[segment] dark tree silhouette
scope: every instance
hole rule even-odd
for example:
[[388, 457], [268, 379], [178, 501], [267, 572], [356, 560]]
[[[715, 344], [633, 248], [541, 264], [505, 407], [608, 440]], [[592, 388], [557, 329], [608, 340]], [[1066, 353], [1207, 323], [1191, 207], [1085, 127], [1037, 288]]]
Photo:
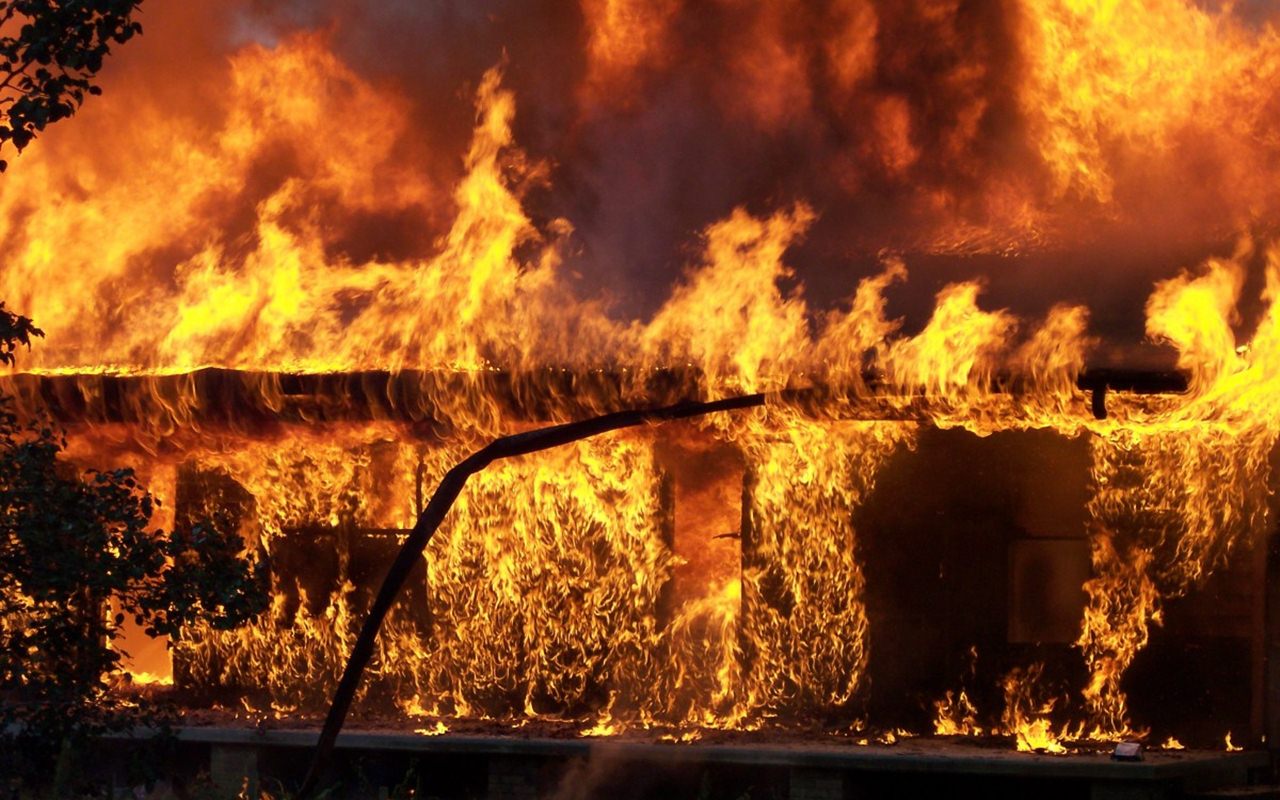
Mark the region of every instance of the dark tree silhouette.
[[[101, 94], [101, 88], [93, 82], [113, 44], [123, 44], [142, 31], [142, 25], [134, 19], [142, 0], [0, 0], [0, 147], [9, 142], [20, 152], [49, 124], [73, 115], [87, 96]], [[0, 172], [7, 168], [7, 162], [0, 159]]]
[[3, 301], [0, 301], [0, 365], [13, 365], [15, 358], [15, 351], [20, 346], [30, 347], [32, 336], [43, 336], [43, 332], [34, 326], [30, 319], [15, 314], [7, 310]]
[[[243, 542], [237, 531], [208, 521], [168, 532], [149, 528], [156, 503], [129, 469], [79, 472], [61, 457], [66, 441], [51, 421], [27, 414], [20, 420], [9, 398], [0, 395], [0, 774], [21, 774], [40, 783], [52, 777], [59, 797], [65, 788], [66, 769], [50, 770], [55, 758], [64, 768], [86, 736], [168, 721], [163, 707], [113, 690], [124, 677], [118, 639], [128, 617], [152, 635], [180, 636], [185, 627], [198, 620], [220, 629], [232, 629], [263, 610], [268, 603], [266, 570], [260, 562], [241, 557]], [[0, 307], [0, 363], [13, 365], [16, 351], [41, 333], [31, 322]]]

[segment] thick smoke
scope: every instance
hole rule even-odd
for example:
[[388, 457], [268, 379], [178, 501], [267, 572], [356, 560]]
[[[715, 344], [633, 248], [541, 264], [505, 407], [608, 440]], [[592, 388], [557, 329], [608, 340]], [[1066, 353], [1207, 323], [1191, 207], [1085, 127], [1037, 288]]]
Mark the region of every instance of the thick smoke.
[[[49, 194], [91, 193], [125, 173], [148, 169], [148, 116], [187, 119], [213, 137], [225, 122], [242, 96], [227, 89], [227, 60], [247, 48], [274, 48], [307, 30], [334, 54], [335, 65], [318, 84], [268, 86], [286, 104], [310, 91], [330, 95], [313, 153], [300, 152], [296, 141], [266, 137], [242, 181], [211, 187], [201, 205], [203, 238], [184, 235], [134, 258], [159, 280], [213, 236], [231, 253], [248, 246], [258, 206], [290, 179], [311, 183], [295, 213], [325, 220], [329, 254], [358, 263], [428, 256], [452, 220], [451, 187], [457, 182], [474, 120], [473, 93], [487, 67], [504, 63], [504, 82], [517, 96], [516, 142], [549, 170], [526, 194], [526, 208], [540, 226], [563, 217], [575, 226], [566, 258], [584, 296], [607, 296], [620, 318], [646, 318], [657, 310], [699, 246], [699, 232], [742, 205], [758, 216], [805, 201], [819, 217], [787, 259], [812, 307], [836, 306], [892, 252], [905, 258], [913, 278], [891, 297], [892, 313], [908, 317], [907, 330], [922, 324], [942, 283], [981, 276], [989, 282], [986, 303], [1037, 316], [1058, 301], [1086, 303], [1103, 336], [1122, 342], [1141, 338], [1141, 304], [1153, 281], [1232, 245], [1241, 232], [1269, 233], [1276, 208], [1273, 74], [1280, 49], [1267, 4], [1150, 0], [1128, 14], [1076, 13], [1060, 0], [737, 2], [603, 0], [469, 3], [235, 1], [148, 5], [145, 37], [111, 57], [106, 98], [37, 143], [49, 161], [74, 157], [85, 170], [58, 174]], [[343, 160], [348, 140], [381, 139], [382, 160], [355, 164], [392, 203], [363, 204], [313, 178]], [[362, 103], [353, 81], [395, 98], [402, 115], [384, 120]], [[9, 197], [4, 204], [12, 219], [41, 199]], [[22, 240], [21, 224], [4, 236], [11, 252]]]

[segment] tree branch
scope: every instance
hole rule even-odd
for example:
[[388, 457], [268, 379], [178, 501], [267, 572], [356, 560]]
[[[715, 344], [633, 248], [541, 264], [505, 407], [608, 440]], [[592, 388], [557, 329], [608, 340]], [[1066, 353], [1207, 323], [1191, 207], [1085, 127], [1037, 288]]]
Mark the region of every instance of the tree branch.
[[33, 56], [28, 56], [27, 60], [22, 63], [18, 68], [9, 72], [7, 77], [0, 83], [0, 91], [14, 88], [11, 84], [14, 79], [21, 75], [25, 74], [26, 70], [33, 64], [35, 60]]
[[6, 3], [4, 4], [0, 4], [6, 6], [2, 17], [0, 15], [0, 29], [11, 20], [12, 20], [17, 11], [17, 5], [14, 3]]

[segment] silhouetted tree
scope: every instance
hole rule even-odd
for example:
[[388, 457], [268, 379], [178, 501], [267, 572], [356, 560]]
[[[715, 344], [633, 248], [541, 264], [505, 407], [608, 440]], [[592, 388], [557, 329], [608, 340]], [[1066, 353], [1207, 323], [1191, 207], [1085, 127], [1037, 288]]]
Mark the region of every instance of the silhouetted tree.
[[[85, 736], [165, 721], [162, 707], [113, 689], [126, 678], [122, 670], [123, 653], [116, 645], [127, 617], [154, 636], [178, 636], [184, 627], [198, 620], [220, 629], [232, 629], [262, 611], [267, 605], [267, 575], [261, 563], [240, 556], [244, 543], [237, 532], [205, 523], [170, 532], [148, 528], [156, 503], [129, 469], [79, 472], [59, 456], [66, 446], [61, 432], [47, 419], [19, 419], [10, 399], [0, 395], [0, 751], [11, 758], [7, 769], [47, 770], [56, 755], [65, 764]], [[15, 351], [40, 333], [29, 320], [0, 308], [0, 362], [13, 364]]]
[[20, 345], [30, 348], [31, 336], [43, 336], [43, 332], [34, 326], [31, 320], [8, 311], [5, 307], [4, 302], [0, 301], [0, 365], [13, 365], [15, 358], [15, 350]]
[[[123, 44], [142, 31], [142, 25], [134, 19], [141, 0], [0, 0], [0, 119], [0, 146], [10, 142], [19, 152], [49, 124], [73, 115], [87, 96], [101, 94], [101, 88], [93, 82], [113, 44]], [[0, 159], [0, 172], [7, 168], [7, 162]]]

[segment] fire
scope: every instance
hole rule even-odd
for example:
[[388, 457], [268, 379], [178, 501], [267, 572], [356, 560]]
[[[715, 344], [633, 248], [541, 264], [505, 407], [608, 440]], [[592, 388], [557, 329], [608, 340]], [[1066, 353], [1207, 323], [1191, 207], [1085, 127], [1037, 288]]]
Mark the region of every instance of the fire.
[[588, 738], [614, 736], [624, 731], [626, 727], [611, 719], [607, 713], [597, 720], [595, 724], [578, 732], [580, 736]]
[[129, 679], [134, 684], [142, 686], [152, 686], [157, 685], [164, 686], [173, 684], [173, 679], [171, 675], [160, 675], [144, 670], [129, 671]]
[[1148, 332], [1172, 342], [1179, 351], [1179, 364], [1191, 374], [1191, 395], [1177, 407], [1150, 414], [1133, 408], [1124, 423], [1104, 427], [1094, 441], [1093, 554], [1095, 577], [1086, 587], [1091, 599], [1080, 642], [1093, 675], [1085, 696], [1101, 735], [1119, 737], [1127, 734], [1126, 701], [1119, 682], [1125, 669], [1146, 643], [1150, 623], [1160, 624], [1162, 598], [1183, 594], [1223, 563], [1238, 543], [1265, 529], [1268, 458], [1276, 436], [1278, 418], [1273, 398], [1277, 377], [1275, 334], [1278, 262], [1275, 251], [1266, 253], [1266, 312], [1249, 343], [1239, 348], [1231, 327], [1242, 284], [1243, 262], [1252, 248], [1246, 241], [1230, 259], [1209, 261], [1199, 276], [1186, 274], [1158, 285], [1148, 304]]
[[746, 640], [749, 702], [775, 711], [818, 713], [843, 707], [853, 699], [863, 679], [869, 647], [863, 592], [865, 579], [856, 558], [857, 534], [850, 522], [862, 498], [871, 491], [878, 466], [911, 436], [911, 430], [893, 426], [820, 426], [789, 419], [784, 430], [753, 432], [768, 439], [747, 444], [749, 474], [744, 500], [747, 506], [743, 530], [745, 599], [741, 629]]
[[778, 282], [791, 275], [781, 256], [814, 220], [814, 212], [802, 204], [789, 212], [780, 212], [767, 219], [758, 219], [739, 208], [727, 219], [711, 226], [706, 233], [706, 263], [683, 282], [643, 332], [648, 355], [657, 363], [690, 363], [699, 368], [708, 389], [719, 393], [778, 390], [791, 380], [810, 341], [807, 329], [806, 307], [801, 298], [783, 294]]
[[416, 733], [425, 736], [437, 736], [442, 735], [448, 732], [448, 727], [441, 721], [436, 721], [432, 726], [424, 728], [418, 728], [413, 731]]
[[1027, 4], [1024, 33], [1033, 77], [1023, 89], [1022, 106], [1043, 127], [1038, 143], [1056, 191], [1112, 206], [1125, 189], [1121, 163], [1131, 148], [1145, 148], [1161, 153], [1176, 153], [1185, 137], [1209, 134], [1218, 148], [1234, 147], [1229, 170], [1244, 170], [1256, 154], [1248, 145], [1263, 112], [1256, 99], [1260, 80], [1275, 67], [1278, 43], [1273, 30], [1254, 35], [1227, 11], [1215, 13], [1179, 0], [1148, 0], [1138, 3], [1111, 3], [1074, 0], [1036, 0]]
[[977, 710], [963, 689], [958, 692], [947, 691], [943, 698], [935, 702], [934, 733], [943, 736], [976, 736], [982, 734], [982, 729], [977, 722]]
[[1008, 674], [1004, 680], [1005, 704], [1002, 721], [1005, 731], [1013, 737], [1018, 751], [1057, 754], [1065, 753], [1066, 749], [1059, 741], [1066, 736], [1065, 730], [1055, 731], [1050, 717], [1055, 705], [1055, 700], [1036, 698], [1039, 691], [1038, 683], [1043, 670], [1043, 665], [1035, 664], [1025, 670], [1015, 669]]
[[[1130, 734], [1125, 697], [1120, 685], [1125, 672], [1139, 651], [1146, 645], [1149, 625], [1160, 622], [1159, 595], [1148, 573], [1152, 555], [1139, 547], [1123, 554], [1117, 551], [1110, 535], [1103, 530], [1094, 535], [1091, 547], [1095, 576], [1084, 586], [1090, 599], [1078, 645], [1082, 651], [1091, 674], [1084, 696], [1099, 737], [1124, 738]], [[1141, 502], [1125, 499], [1121, 507], [1130, 512], [1142, 508]], [[1100, 483], [1107, 480], [1105, 476], [1098, 479]]]
[[620, 97], [618, 90], [626, 87], [633, 73], [645, 65], [660, 65], [665, 59], [664, 47], [668, 29], [680, 7], [680, 0], [663, 0], [644, 2], [633, 0], [584, 0], [581, 8], [591, 35], [586, 47], [589, 69], [584, 85], [591, 100], [602, 101]]
[[[298, 214], [298, 204], [335, 195], [357, 207], [389, 192], [410, 203], [431, 203], [430, 186], [387, 163], [385, 151], [406, 124], [403, 108], [374, 92], [336, 60], [316, 36], [303, 36], [278, 49], [248, 48], [232, 60], [225, 118], [211, 136], [198, 119], [161, 120], [163, 109], [146, 106], [120, 111], [143, 116], [127, 145], [151, 169], [133, 174], [118, 174], [88, 162], [65, 165], [37, 154], [5, 191], [6, 224], [25, 216], [22, 228], [5, 232], [19, 242], [15, 264], [0, 281], [3, 293], [44, 319], [75, 318], [95, 327], [52, 337], [43, 353], [33, 354], [33, 366], [78, 371], [185, 371], [212, 364], [268, 366], [275, 348], [282, 368], [319, 367], [345, 339], [336, 336], [310, 357], [281, 353], [271, 337], [293, 335], [302, 315], [314, 310], [305, 291], [343, 276], [317, 276], [317, 243], [301, 240], [280, 225], [281, 216]], [[264, 150], [287, 143], [311, 178], [306, 187], [287, 182], [261, 202], [255, 234], [260, 243], [238, 266], [229, 259], [224, 245], [199, 233], [208, 223], [205, 209], [244, 186]], [[181, 241], [191, 255], [171, 268], [175, 279], [169, 291], [112, 297], [112, 292], [142, 252]], [[22, 197], [42, 186], [62, 187], [74, 174], [81, 182], [79, 201], [24, 210]], [[101, 315], [101, 304], [134, 303], [141, 313], [128, 325], [118, 325]], [[60, 266], [68, 293], [39, 293], [39, 277]], [[335, 111], [340, 106], [372, 123], [356, 136]], [[151, 176], [164, 173], [190, 176], [176, 185], [158, 184]], [[340, 356], [327, 366], [342, 368]]]
[[[914, 734], [902, 728], [896, 728], [896, 729], [884, 731], [876, 737], [876, 741], [880, 744], [887, 745], [893, 745], [904, 739], [911, 738]], [[860, 740], [858, 744], [867, 744], [866, 740]]]
[[669, 680], [678, 691], [668, 702], [666, 711], [699, 727], [737, 726], [741, 724], [742, 664], [743, 645], [738, 633], [742, 602], [742, 582], [734, 577], [703, 597], [685, 602], [670, 625], [668, 637], [672, 663]]
[[[50, 332], [1, 387], [31, 416], [46, 398], [32, 376], [67, 376], [63, 397], [87, 409], [67, 451], [79, 463], [142, 459], [165, 505], [230, 514], [250, 547], [279, 564], [271, 610], [239, 631], [197, 630], [173, 644], [173, 678], [150, 664], [133, 678], [239, 692], [246, 709], [313, 710], [322, 707], [350, 651], [375, 578], [447, 469], [488, 438], [670, 395], [677, 399], [771, 392], [766, 408], [669, 430], [621, 432], [493, 466], [473, 479], [424, 557], [416, 590], [388, 618], [361, 702], [412, 718], [569, 719], [584, 737], [666, 726], [671, 740], [694, 741], [710, 728], [754, 729], [781, 720], [861, 723], [874, 649], [864, 545], [873, 535], [858, 518], [884, 471], [929, 426], [987, 434], [1038, 429], [1088, 438], [1091, 462], [1087, 531], [1093, 570], [1076, 648], [1089, 676], [1072, 703], [1047, 698], [1040, 664], [1023, 664], [1006, 673], [999, 730], [1027, 751], [1062, 753], [1076, 729], [1105, 740], [1135, 735], [1123, 681], [1170, 599], [1190, 592], [1267, 526], [1268, 463], [1280, 418], [1280, 247], [1262, 234], [1156, 285], [1145, 308], [1147, 336], [1173, 349], [1190, 391], [1150, 400], [1114, 391], [1100, 420], [1076, 383], [1097, 340], [1085, 304], [1046, 304], [1033, 318], [985, 300], [994, 278], [936, 281], [932, 311], [918, 328], [889, 312], [923, 254], [1066, 247], [1063, 232], [1165, 219], [1160, 190], [1189, 181], [1188, 141], [1210, 140], [1204, 159], [1234, 186], [1215, 224], [1233, 233], [1275, 207], [1266, 82], [1275, 75], [1277, 34], [1178, 0], [1124, 4], [1035, 0], [1013, 22], [1027, 75], [998, 94], [990, 63], [950, 58], [968, 29], [951, 3], [924, 3], [908, 13], [857, 2], [836, 4], [827, 37], [812, 48], [774, 23], [800, 8], [773, 2], [747, 11], [705, 93], [734, 123], [824, 149], [834, 137], [805, 124], [820, 106], [831, 126], [856, 113], [860, 128], [832, 150], [827, 179], [851, 196], [884, 196], [911, 235], [886, 224], [874, 274], [841, 282], [847, 301], [826, 306], [807, 294], [798, 250], [822, 236], [832, 198], [726, 198], [717, 215], [684, 227], [701, 230], [687, 269], [652, 312], [634, 320], [579, 287], [576, 223], [537, 204], [558, 173], [517, 145], [517, 69], [477, 72], [469, 143], [457, 152], [426, 154], [412, 97], [348, 66], [327, 34], [301, 32], [242, 48], [227, 61], [223, 93], [201, 114], [168, 114], [159, 102], [102, 109], [131, 155], [121, 167], [74, 138], [25, 154], [0, 186], [1, 296]], [[573, 101], [577, 122], [643, 112], [684, 51], [686, 3], [583, 0], [584, 73]], [[671, 466], [661, 455], [677, 436], [733, 453], [744, 481], [696, 494], [695, 523], [677, 522]], [[905, 75], [912, 49], [891, 34], [914, 24], [929, 32], [949, 104], [922, 102]], [[936, 734], [981, 735], [979, 708], [963, 690], [935, 702]], [[204, 421], [218, 399], [205, 369], [237, 371], [220, 387], [262, 413], [220, 424]], [[1246, 342], [1239, 333], [1250, 264], [1265, 263], [1261, 321]], [[407, 219], [413, 235], [379, 237], [360, 222]], [[1012, 167], [979, 156], [1020, 134]], [[298, 393], [290, 382], [319, 376], [333, 392]], [[291, 558], [307, 560], [301, 576], [283, 577]]]

